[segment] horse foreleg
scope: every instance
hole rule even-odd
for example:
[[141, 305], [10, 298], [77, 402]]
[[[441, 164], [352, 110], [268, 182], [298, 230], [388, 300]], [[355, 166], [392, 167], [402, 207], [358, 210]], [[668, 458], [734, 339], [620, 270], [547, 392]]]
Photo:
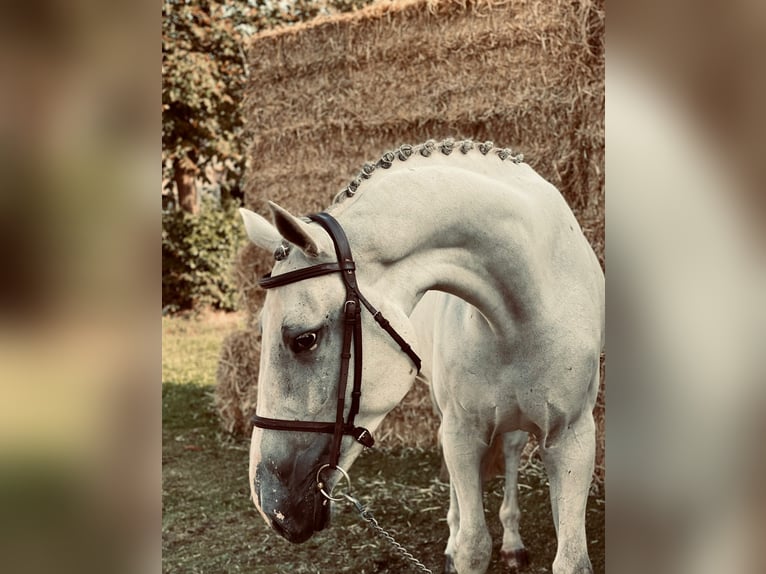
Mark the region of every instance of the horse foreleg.
[[503, 447], [505, 462], [505, 479], [504, 496], [499, 515], [504, 530], [501, 557], [511, 572], [516, 572], [528, 566], [529, 560], [527, 551], [522, 541], [519, 531], [519, 525], [520, 511], [518, 501], [518, 467], [522, 451], [527, 442], [528, 434], [523, 431], [515, 431], [503, 434]]
[[461, 425], [451, 425], [445, 421], [443, 435], [443, 447], [444, 457], [450, 474], [452, 498], [449, 512], [457, 523], [457, 532], [452, 536], [454, 529], [450, 523], [451, 536], [447, 551], [447, 566], [450, 562], [458, 574], [485, 574], [491, 555], [491, 539], [485, 522], [482, 495], [481, 462], [488, 448], [488, 443], [477, 438], [480, 434], [475, 429], [457, 428]]
[[588, 556], [585, 526], [585, 515], [587, 499], [593, 470], [595, 453], [595, 425], [591, 412], [585, 412], [565, 429], [550, 444], [543, 440], [541, 451], [543, 461], [546, 467], [550, 485], [550, 495], [558, 542], [557, 551], [552, 570], [552, 574], [592, 574], [592, 567]]
[[450, 504], [447, 516], [447, 521], [449, 529], [449, 537], [445, 553], [445, 559], [444, 574], [458, 574], [455, 568], [454, 557], [456, 540], [459, 529], [459, 508], [455, 488], [450, 478]]

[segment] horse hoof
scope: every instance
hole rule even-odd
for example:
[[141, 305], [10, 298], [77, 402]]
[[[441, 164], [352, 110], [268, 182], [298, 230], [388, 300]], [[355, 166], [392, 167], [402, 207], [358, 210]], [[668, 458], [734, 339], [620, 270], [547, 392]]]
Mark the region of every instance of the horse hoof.
[[511, 573], [519, 572], [525, 569], [529, 566], [529, 556], [526, 548], [523, 547], [509, 552], [501, 551], [501, 557]]
[[457, 571], [454, 565], [453, 558], [449, 555], [445, 555], [444, 574], [457, 574]]

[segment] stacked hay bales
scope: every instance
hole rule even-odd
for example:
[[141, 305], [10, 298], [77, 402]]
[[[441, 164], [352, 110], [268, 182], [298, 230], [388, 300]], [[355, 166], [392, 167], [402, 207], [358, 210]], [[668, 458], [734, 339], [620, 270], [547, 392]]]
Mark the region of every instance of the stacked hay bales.
[[[408, 0], [378, 4], [360, 11], [261, 34], [252, 41], [246, 115], [252, 135], [251, 168], [247, 183], [246, 205], [266, 215], [265, 199], [273, 199], [295, 213], [307, 213], [327, 207], [335, 194], [350, 181], [364, 163], [401, 144], [444, 138], [487, 140], [523, 153], [526, 161], [561, 190], [573, 208], [599, 255], [603, 255], [604, 59], [603, 47], [604, 1], [522, 0]], [[404, 443], [423, 436], [433, 445], [436, 426], [426, 388], [419, 386], [387, 420], [379, 434]], [[236, 267], [248, 312], [256, 313], [263, 299], [254, 279], [271, 268], [272, 256], [245, 246]], [[230, 387], [244, 388], [244, 382], [225, 372], [219, 386], [219, 395], [227, 395]], [[231, 349], [223, 350], [232, 362], [250, 360]], [[245, 430], [245, 422], [232, 423], [223, 412], [226, 427]]]
[[256, 395], [260, 353], [260, 342], [257, 329], [247, 329], [230, 333], [223, 342], [216, 375], [217, 381], [215, 396], [216, 407], [225, 430], [236, 435], [241, 435], [250, 430], [249, 419], [255, 413]]

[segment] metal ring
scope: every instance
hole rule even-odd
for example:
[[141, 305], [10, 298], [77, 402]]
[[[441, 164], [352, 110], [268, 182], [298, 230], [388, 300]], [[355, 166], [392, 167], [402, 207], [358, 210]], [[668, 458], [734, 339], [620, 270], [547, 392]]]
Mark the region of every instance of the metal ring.
[[[321, 480], [321, 474], [323, 470], [330, 468], [330, 464], [326, 464], [318, 469], [316, 476], [317, 486], [321, 494], [330, 501], [336, 502], [344, 500], [344, 495], [337, 497], [333, 497], [324, 490], [324, 484]], [[351, 492], [351, 483], [349, 475], [344, 469], [337, 465], [333, 470], [337, 470], [345, 477], [347, 484], [347, 492]]]

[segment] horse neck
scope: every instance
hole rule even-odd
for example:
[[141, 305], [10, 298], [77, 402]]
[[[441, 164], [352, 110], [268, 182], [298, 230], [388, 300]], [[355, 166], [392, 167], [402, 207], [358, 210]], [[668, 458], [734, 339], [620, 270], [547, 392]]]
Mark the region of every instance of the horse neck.
[[[530, 252], [529, 207], [524, 195], [506, 184], [469, 171], [439, 168], [393, 172], [378, 180], [370, 180], [368, 188], [338, 214], [360, 253], [365, 280], [408, 315], [427, 290], [443, 291], [461, 298], [480, 310], [493, 329], [507, 337], [522, 323], [540, 311], [541, 283]], [[526, 166], [514, 166], [510, 169], [526, 169], [524, 175], [535, 174]]]

